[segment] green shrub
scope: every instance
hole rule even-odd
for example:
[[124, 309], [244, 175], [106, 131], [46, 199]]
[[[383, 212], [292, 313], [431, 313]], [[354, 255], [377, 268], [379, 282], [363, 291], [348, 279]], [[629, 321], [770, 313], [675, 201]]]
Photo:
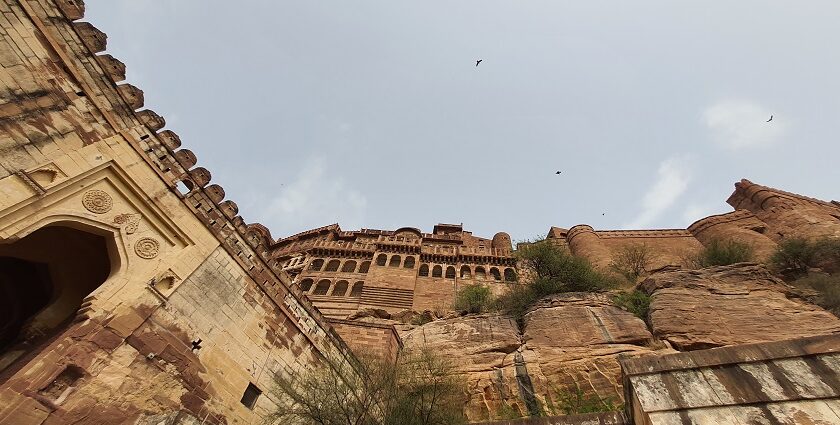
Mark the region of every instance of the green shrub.
[[730, 240], [712, 240], [698, 255], [695, 259], [695, 264], [700, 267], [722, 266], [751, 261], [754, 256], [754, 250], [750, 245]]
[[810, 274], [792, 282], [794, 286], [814, 290], [818, 295], [818, 299], [814, 301], [818, 305], [830, 311], [836, 315], [840, 315], [840, 276], [835, 275], [815, 274]]
[[629, 282], [634, 283], [640, 276], [646, 272], [651, 262], [651, 253], [647, 246], [643, 244], [631, 244], [620, 249], [614, 257], [611, 268], [625, 277]]
[[492, 302], [492, 295], [489, 288], [481, 285], [468, 285], [461, 288], [457, 293], [455, 298], [454, 307], [457, 310], [469, 313], [480, 313], [488, 310]]
[[813, 262], [815, 254], [814, 245], [807, 240], [802, 238], [793, 238], [784, 240], [780, 243], [777, 250], [770, 259], [772, 266], [781, 271], [787, 271], [804, 272]]
[[611, 398], [602, 398], [596, 394], [586, 394], [579, 386], [575, 385], [574, 389], [570, 389], [563, 391], [558, 391], [556, 395], [558, 399], [558, 408], [566, 415], [606, 412], [621, 410], [622, 406], [615, 404]]
[[537, 241], [526, 245], [521, 245], [516, 254], [520, 263], [527, 272], [522, 275], [520, 281], [524, 284], [514, 286], [506, 293], [498, 298], [495, 304], [497, 309], [507, 313], [521, 321], [528, 308], [536, 301], [545, 296], [558, 293], [573, 292], [591, 292], [600, 291], [611, 288], [617, 285], [618, 281], [614, 276], [602, 273], [594, 269], [589, 262], [582, 258], [573, 256], [567, 249], [548, 241]]
[[637, 290], [630, 292], [623, 292], [616, 295], [613, 299], [615, 305], [635, 315], [644, 321], [647, 321], [650, 306], [651, 297], [643, 291]]
[[771, 267], [783, 272], [804, 273], [810, 268], [821, 268], [829, 272], [835, 272], [840, 270], [840, 239], [823, 239], [812, 241], [802, 238], [791, 238], [781, 242], [777, 250], [770, 259]]

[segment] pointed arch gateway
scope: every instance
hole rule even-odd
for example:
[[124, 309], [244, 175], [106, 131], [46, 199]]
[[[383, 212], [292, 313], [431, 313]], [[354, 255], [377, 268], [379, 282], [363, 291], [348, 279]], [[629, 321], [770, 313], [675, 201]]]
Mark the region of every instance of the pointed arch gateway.
[[0, 372], [14, 370], [24, 363], [23, 358], [27, 358], [43, 349], [49, 339], [66, 329], [72, 322], [84, 299], [107, 281], [120, 267], [120, 255], [116, 252], [117, 246], [113, 233], [78, 222], [55, 222], [40, 228], [20, 239], [8, 244], [0, 244]]

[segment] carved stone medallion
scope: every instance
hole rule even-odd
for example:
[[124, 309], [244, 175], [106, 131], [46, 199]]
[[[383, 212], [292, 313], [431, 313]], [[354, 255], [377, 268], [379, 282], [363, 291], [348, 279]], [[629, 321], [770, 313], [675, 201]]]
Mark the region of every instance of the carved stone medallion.
[[124, 227], [126, 234], [132, 234], [136, 232], [138, 228], [141, 218], [141, 216], [137, 214], [123, 213], [125, 214], [120, 214], [114, 217], [113, 222]]
[[159, 253], [160, 244], [157, 240], [149, 237], [144, 237], [135, 242], [134, 248], [136, 255], [142, 258], [147, 259], [151, 259], [156, 257]]
[[102, 214], [110, 211], [113, 206], [113, 201], [110, 195], [102, 190], [93, 189], [86, 192], [83, 197], [82, 202], [84, 207], [91, 212], [98, 214]]

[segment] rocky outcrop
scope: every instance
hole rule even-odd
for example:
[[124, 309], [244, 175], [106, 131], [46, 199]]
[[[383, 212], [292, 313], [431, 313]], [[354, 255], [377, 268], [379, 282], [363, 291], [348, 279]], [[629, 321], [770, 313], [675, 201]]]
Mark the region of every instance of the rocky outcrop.
[[614, 306], [607, 295], [574, 293], [557, 295], [540, 300], [526, 315], [522, 333], [512, 318], [495, 314], [474, 315], [437, 320], [421, 326], [403, 330], [402, 336], [406, 349], [426, 347], [452, 362], [459, 379], [466, 383], [467, 391], [466, 413], [471, 421], [493, 420], [511, 414], [527, 415], [532, 413], [563, 414], [559, 394], [579, 388], [589, 394], [595, 394], [619, 404], [623, 395], [618, 355], [640, 355], [653, 353], [657, 346], [642, 320]]
[[819, 335], [840, 333], [840, 319], [828, 312], [798, 297], [789, 287], [769, 273], [763, 266], [747, 263], [696, 270], [675, 270], [655, 274], [640, 284], [640, 289], [651, 295], [650, 321], [654, 336], [668, 342], [676, 349], [684, 351], [747, 343], [774, 341]]

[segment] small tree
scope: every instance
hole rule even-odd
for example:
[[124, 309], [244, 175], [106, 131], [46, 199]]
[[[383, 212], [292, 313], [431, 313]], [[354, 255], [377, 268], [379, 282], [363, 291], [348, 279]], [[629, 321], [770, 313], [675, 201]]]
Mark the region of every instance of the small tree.
[[724, 240], [714, 239], [693, 259], [696, 266], [701, 268], [705, 267], [729, 265], [738, 263], [752, 261], [754, 254], [752, 246], [732, 240]]
[[803, 238], [791, 238], [780, 242], [777, 250], [772, 256], [770, 260], [772, 265], [777, 269], [781, 271], [789, 271], [799, 273], [807, 271], [808, 267], [812, 264], [816, 253], [813, 245], [807, 240]]
[[613, 300], [616, 306], [633, 314], [643, 320], [647, 322], [647, 318], [649, 313], [651, 298], [647, 293], [639, 290], [635, 290], [631, 292], [623, 292], [615, 296]]
[[651, 262], [651, 254], [646, 244], [631, 244], [621, 248], [615, 256], [613, 261], [610, 267], [625, 277], [630, 283], [635, 283], [639, 276], [646, 272]]
[[509, 314], [521, 322], [527, 309], [537, 300], [548, 295], [567, 292], [591, 292], [602, 291], [617, 285], [617, 278], [594, 269], [588, 261], [582, 258], [573, 256], [567, 249], [549, 241], [541, 240], [519, 246], [516, 255], [524, 271], [520, 280], [523, 284], [512, 287], [508, 292], [497, 298], [496, 308]]
[[480, 313], [488, 310], [492, 301], [492, 294], [488, 287], [480, 285], [468, 285], [461, 288], [456, 295], [454, 307], [457, 310], [469, 313]]
[[462, 411], [464, 390], [454, 378], [449, 363], [426, 350], [403, 352], [396, 364], [377, 357], [364, 356], [357, 362], [349, 363], [336, 358], [323, 360], [323, 364], [304, 373], [291, 376], [278, 376], [276, 380], [280, 405], [267, 421], [272, 424], [369, 425], [441, 425], [466, 423]]
[[584, 414], [589, 413], [605, 412], [621, 410], [622, 406], [615, 404], [611, 398], [602, 398], [596, 394], [586, 394], [576, 383], [573, 388], [569, 388], [565, 390], [554, 390], [558, 400], [558, 408], [566, 415]]

